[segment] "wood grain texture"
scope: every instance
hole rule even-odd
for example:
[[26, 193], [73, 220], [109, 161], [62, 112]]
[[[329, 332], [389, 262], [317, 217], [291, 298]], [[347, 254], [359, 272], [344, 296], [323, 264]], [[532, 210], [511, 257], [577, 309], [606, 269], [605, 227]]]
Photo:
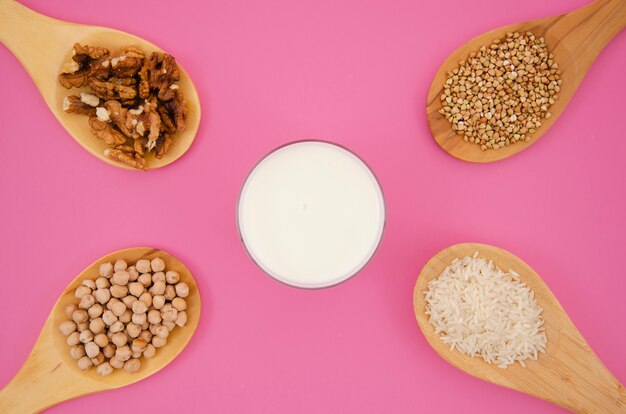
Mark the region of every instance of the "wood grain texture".
[[[543, 399], [578, 413], [626, 413], [626, 390], [601, 362], [588, 345], [550, 290], [532, 268], [517, 257], [500, 248], [476, 243], [463, 243], [446, 248], [433, 257], [421, 271], [414, 290], [414, 310], [419, 327], [429, 343], [442, 358], [457, 368], [475, 377]], [[487, 363], [481, 358], [473, 357], [454, 351], [439, 338], [425, 313], [426, 305], [424, 292], [428, 290], [428, 282], [438, 277], [453, 259], [473, 255], [477, 251], [481, 257], [493, 260], [494, 264], [504, 270], [513, 270], [519, 274], [522, 281], [532, 289], [539, 304], [544, 310], [543, 315], [547, 338], [546, 354], [540, 354], [537, 361], [527, 360], [525, 369], [516, 363], [504, 369]]]
[[[101, 46], [115, 51], [124, 46], [136, 46], [147, 54], [163, 51], [152, 43], [130, 34], [108, 28], [68, 23], [41, 15], [12, 0], [0, 0], [0, 40], [20, 61], [32, 78], [52, 112], [67, 131], [84, 149], [103, 161], [120, 168], [135, 170], [124, 164], [113, 161], [103, 155], [106, 145], [90, 132], [87, 117], [75, 114], [67, 114], [62, 109], [62, 103], [65, 96], [88, 92], [88, 88], [65, 89], [59, 83], [57, 78], [65, 62], [70, 61], [73, 44], [77, 43]], [[201, 110], [198, 94], [189, 76], [179, 64], [181, 73], [180, 88], [187, 102], [188, 112], [185, 131], [177, 133], [173, 138], [173, 143], [165, 156], [159, 160], [151, 153], [145, 157], [148, 169], [161, 168], [177, 160], [189, 149], [195, 138], [199, 127]]]
[[[150, 248], [129, 248], [106, 255], [89, 266], [72, 281], [59, 298], [46, 321], [32, 351], [18, 374], [0, 392], [0, 413], [36, 413], [63, 401], [87, 394], [114, 389], [139, 381], [155, 373], [167, 365], [184, 349], [196, 330], [200, 316], [201, 304], [198, 288], [191, 272], [177, 259], [161, 250]], [[66, 305], [78, 302], [73, 293], [85, 278], [94, 279], [98, 277], [100, 263], [123, 259], [132, 264], [140, 259], [151, 259], [155, 257], [163, 258], [167, 270], [176, 270], [180, 275], [180, 280], [188, 284], [190, 289], [189, 295], [186, 299], [188, 320], [186, 327], [176, 327], [169, 336], [167, 344], [158, 350], [152, 359], [141, 358], [142, 365], [138, 373], [130, 374], [122, 370], [115, 370], [111, 375], [104, 377], [97, 375], [95, 368], [85, 371], [78, 369], [76, 360], [71, 358], [65, 336], [59, 331], [58, 326], [67, 319], [64, 310]]]
[[[442, 65], [435, 76], [430, 88], [427, 100], [427, 118], [432, 135], [440, 147], [453, 156], [464, 161], [480, 163], [492, 162], [510, 157], [528, 148], [548, 131], [565, 108], [598, 55], [610, 40], [626, 26], [626, 0], [598, 0], [585, 7], [562, 15], [509, 25], [495, 29], [474, 38], [454, 51]], [[507, 32], [528, 32], [544, 38], [549, 49], [555, 56], [555, 60], [559, 65], [563, 82], [558, 100], [550, 108], [553, 117], [543, 120], [541, 127], [531, 136], [531, 142], [519, 142], [497, 150], [481, 150], [479, 145], [464, 141], [462, 136], [456, 135], [447, 119], [439, 111], [442, 107], [440, 98], [442, 94], [447, 72], [457, 67], [460, 61], [466, 59], [472, 51], [477, 51], [481, 46], [490, 44], [493, 40], [505, 37]]]

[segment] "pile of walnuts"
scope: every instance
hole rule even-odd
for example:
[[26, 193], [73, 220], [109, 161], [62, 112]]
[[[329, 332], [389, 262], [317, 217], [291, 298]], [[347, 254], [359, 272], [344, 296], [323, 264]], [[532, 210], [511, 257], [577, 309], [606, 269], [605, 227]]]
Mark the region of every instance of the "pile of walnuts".
[[110, 375], [114, 369], [122, 369], [129, 373], [137, 372], [141, 366], [141, 358], [154, 358], [157, 349], [166, 345], [170, 333], [176, 326], [183, 327], [187, 322], [187, 298], [189, 294], [189, 286], [180, 280], [180, 275], [175, 271], [166, 271], [164, 261], [158, 257], [151, 260], [142, 259], [130, 266], [123, 260], [117, 260], [114, 264], [109, 262], [100, 265], [98, 279], [85, 279], [73, 293], [79, 302], [65, 306], [65, 314], [69, 319], [59, 324], [59, 329], [66, 337], [72, 358], [76, 359], [79, 369], [86, 370], [95, 365], [98, 374], [103, 376]]
[[186, 103], [179, 89], [180, 74], [175, 59], [167, 54], [152, 53], [148, 59], [141, 50], [131, 46], [123, 48], [115, 54], [104, 48], [78, 44], [74, 44], [72, 60], [65, 64], [59, 77], [60, 84], [67, 89], [87, 87], [91, 93], [67, 96], [63, 103], [63, 110], [68, 113], [87, 115], [91, 131], [98, 139], [104, 140], [108, 147], [103, 154], [109, 158], [138, 169], [146, 169], [145, 153], [152, 151], [158, 160], [165, 155], [176, 133], [184, 131], [187, 112]]

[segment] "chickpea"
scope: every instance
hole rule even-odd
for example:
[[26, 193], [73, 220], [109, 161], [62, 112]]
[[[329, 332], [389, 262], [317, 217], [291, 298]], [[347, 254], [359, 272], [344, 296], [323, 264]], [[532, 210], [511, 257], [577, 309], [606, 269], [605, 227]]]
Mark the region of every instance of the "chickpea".
[[120, 259], [115, 262], [113, 269], [116, 272], [122, 270], [126, 270], [128, 266], [125, 260]]
[[123, 370], [129, 373], [134, 373], [140, 370], [141, 364], [140, 360], [135, 358], [134, 358], [127, 360], [124, 366]]
[[119, 320], [115, 322], [109, 327], [109, 331], [113, 333], [122, 332], [124, 329], [124, 324], [120, 321]]
[[130, 276], [129, 280], [132, 282], [136, 281], [139, 275], [139, 273], [136, 268], [135, 266], [131, 266], [127, 268], [127, 272], [128, 272]]
[[101, 353], [100, 353], [95, 357], [91, 358], [92, 363], [97, 367], [103, 363], [105, 359], [104, 355]]
[[105, 346], [102, 350], [103, 355], [107, 358], [112, 358], [115, 354], [116, 347], [113, 344], [109, 343], [109, 344]]
[[124, 313], [119, 317], [119, 321], [126, 324], [130, 322], [132, 318], [132, 312], [128, 309], [126, 309]]
[[165, 299], [170, 301], [174, 299], [176, 296], [176, 294], [174, 286], [170, 285], [166, 285], [165, 291], [164, 294]]
[[92, 319], [94, 319], [100, 317], [103, 313], [103, 308], [98, 302], [88, 309], [88, 316]]
[[146, 358], [151, 358], [155, 356], [156, 352], [156, 348], [151, 343], [149, 344], [148, 344], [143, 352], [143, 356]]
[[75, 331], [68, 335], [66, 341], [69, 346], [74, 346], [79, 344], [80, 343], [79, 334], [80, 336], [79, 332]]
[[186, 311], [181, 311], [180, 313], [179, 311], [175, 322], [175, 324], [181, 327], [185, 326], [187, 322], [187, 315]]
[[98, 333], [94, 338], [93, 342], [100, 347], [103, 348], [109, 344], [109, 340], [106, 334], [104, 333]]
[[116, 271], [113, 275], [111, 279], [112, 284], [115, 285], [123, 286], [127, 285], [130, 279], [130, 274], [125, 270], [119, 270], [121, 271]]
[[79, 299], [81, 299], [83, 296], [88, 295], [92, 293], [92, 289], [89, 288], [89, 287], [82, 285], [75, 290], [74, 296]]
[[187, 284], [183, 282], [179, 282], [181, 283], [176, 284], [175, 288], [177, 296], [184, 298], [186, 298], [189, 294], [189, 288]]
[[166, 327], [162, 325], [155, 329], [155, 335], [163, 339], [169, 338], [168, 337], [170, 332], [167, 327]]
[[110, 282], [107, 278], [103, 277], [99, 277], [101, 278], [96, 279], [95, 284], [97, 289], [105, 289], [110, 287]]
[[137, 338], [132, 342], [131, 349], [133, 353], [139, 352], [140, 353], [144, 351], [148, 344], [145, 340]]
[[83, 345], [75, 345], [70, 348], [70, 356], [74, 359], [79, 359], [85, 356], [85, 350]]
[[167, 327], [169, 331], [172, 331], [174, 329], [176, 325], [174, 321], [163, 321], [162, 324], [163, 326]]
[[133, 352], [131, 355], [131, 357], [137, 359], [141, 357], [142, 355], [142, 353], [140, 352]]
[[116, 298], [111, 298], [105, 305], [107, 309], [112, 310], [115, 303], [120, 302], [120, 300]]
[[113, 323], [119, 319], [117, 317], [112, 311], [108, 310], [102, 314], [102, 318], [106, 325], [109, 326], [113, 324]]
[[146, 312], [148, 308], [146, 305], [146, 304], [139, 300], [135, 300], [132, 305], [132, 311], [136, 314], [141, 314]]
[[118, 347], [115, 354], [115, 358], [119, 360], [120, 361], [127, 361], [131, 356], [131, 350], [129, 346], [125, 345], [126, 346]]
[[165, 321], [175, 321], [177, 317], [178, 311], [170, 304], [165, 304], [161, 310], [161, 318]]
[[132, 305], [137, 299], [137, 298], [131, 295], [128, 295], [123, 298], [122, 297], [122, 301], [128, 309], [131, 309]]
[[67, 336], [76, 331], [77, 326], [75, 322], [71, 321], [64, 321], [66, 322], [62, 322], [59, 326], [60, 331], [65, 335]]
[[109, 261], [108, 263], [104, 263], [99, 266], [99, 272], [100, 276], [107, 279], [111, 277], [113, 273], [114, 269], [114, 267]]
[[111, 293], [109, 289], [110, 288], [99, 288], [94, 292], [94, 296], [97, 301], [101, 304], [103, 305], [107, 303], [110, 299], [111, 297]]
[[139, 300], [145, 304], [148, 307], [152, 306], [153, 299], [151, 294], [148, 292], [144, 292], [139, 298]]
[[82, 331], [88, 330], [88, 322], [77, 323], [77, 330], [80, 332], [84, 332]]
[[115, 298], [120, 299], [128, 295], [128, 289], [126, 286], [114, 285], [109, 289], [111, 293], [111, 295]]
[[127, 324], [126, 329], [127, 334], [132, 338], [137, 338], [141, 332], [142, 330], [141, 326], [140, 326], [132, 322]]
[[150, 332], [154, 335], [155, 335], [156, 329], [162, 324], [150, 324], [149, 329]]
[[91, 289], [91, 290], [95, 290], [96, 288], [95, 281], [91, 279], [85, 279], [82, 281], [82, 285], [87, 287]]
[[120, 317], [124, 314], [127, 309], [124, 303], [120, 301], [118, 301], [112, 305], [111, 310], [115, 316]]
[[180, 276], [178, 272], [174, 271], [167, 271], [166, 274], [166, 282], [170, 284], [175, 284], [179, 282], [180, 278]]
[[122, 347], [127, 344], [128, 340], [127, 335], [121, 332], [118, 332], [112, 335], [111, 341], [117, 348]]
[[105, 324], [102, 318], [97, 318], [90, 321], [89, 328], [94, 334], [98, 334], [103, 332], [105, 327]]
[[142, 325], [147, 321], [147, 317], [146, 313], [142, 313], [138, 314], [139, 313], [133, 313], [132, 318], [131, 316], [131, 321], [136, 324], [141, 326]]
[[93, 342], [89, 342], [85, 344], [85, 351], [87, 356], [91, 358], [93, 358], [97, 356], [100, 352], [100, 347], [99, 349], [98, 345]]
[[166, 280], [165, 273], [161, 272], [157, 272], [152, 275], [152, 282], [155, 283], [159, 281], [165, 282]]
[[143, 330], [140, 334], [138, 338], [141, 339], [142, 339], [147, 343], [151, 342], [153, 335], [150, 331], [146, 330]]
[[150, 324], [158, 324], [160, 323], [162, 319], [159, 310], [153, 309], [148, 312], [147, 319]]
[[156, 281], [149, 290], [149, 292], [153, 295], [163, 295], [165, 291], [166, 284], [162, 281]]
[[185, 299], [184, 299], [180, 297], [177, 297], [173, 299], [171, 303], [172, 307], [179, 311], [183, 311], [187, 309], [187, 305]]
[[106, 376], [110, 375], [113, 371], [113, 367], [107, 362], [103, 363], [97, 367], [96, 371], [98, 375], [102, 376]]
[[94, 335], [89, 329], [82, 331], [79, 336], [79, 339], [81, 343], [86, 344], [94, 340]]
[[140, 283], [145, 287], [147, 287], [151, 285], [152, 283], [152, 276], [150, 273], [146, 273], [140, 275], [137, 280]]
[[94, 305], [96, 300], [95, 299], [91, 294], [87, 294], [83, 296], [82, 296], [80, 300], [79, 307], [81, 309], [87, 309]]
[[142, 331], [146, 330], [148, 329], [150, 324], [147, 321], [140, 325], [142, 326], [141, 327]]
[[88, 312], [82, 309], [77, 309], [72, 315], [72, 320], [76, 323], [80, 323], [87, 322], [89, 318], [88, 313]]
[[143, 274], [148, 273], [152, 271], [150, 261], [146, 259], [142, 259], [137, 261], [135, 266], [136, 266], [137, 271]]
[[162, 258], [157, 257], [151, 260], [151, 267], [153, 271], [158, 272], [162, 272], [165, 268], [165, 264]]
[[78, 309], [78, 306], [75, 304], [70, 304], [65, 306], [64, 310], [67, 317], [71, 318], [72, 315], [74, 311]]
[[109, 362], [111, 366], [115, 369], [122, 369], [124, 365], [124, 361], [121, 361], [115, 357], [112, 357]]
[[152, 344], [155, 348], [159, 348], [165, 346], [167, 342], [167, 339], [163, 338], [160, 337], [155, 335], [152, 339]]
[[134, 282], [129, 284], [129, 290], [130, 294], [138, 298], [144, 293], [145, 289], [145, 287], [139, 282]]
[[79, 359], [78, 360], [77, 364], [79, 369], [83, 370], [83, 371], [88, 369], [92, 367], [94, 365], [93, 364], [89, 357], [85, 356], [84, 356]]

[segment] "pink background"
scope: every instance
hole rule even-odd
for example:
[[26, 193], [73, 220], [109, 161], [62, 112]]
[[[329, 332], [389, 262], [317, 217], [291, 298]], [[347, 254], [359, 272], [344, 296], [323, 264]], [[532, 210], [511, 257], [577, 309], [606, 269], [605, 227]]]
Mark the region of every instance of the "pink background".
[[[178, 0], [156, 8], [148, 0], [96, 2], [27, 0], [28, 6], [59, 19], [114, 27], [147, 38], [174, 54], [193, 77], [203, 104], [203, 120], [196, 143], [180, 161], [164, 169], [143, 174], [116, 169], [93, 158], [69, 137], [49, 112], [26, 72], [7, 50], [0, 46], [0, 71], [3, 97], [0, 101], [0, 186], [1, 282], [0, 387], [7, 383], [23, 363], [56, 297], [76, 274], [97, 258], [113, 250], [136, 245], [152, 245], [173, 252], [193, 271], [202, 291], [203, 315], [196, 335], [181, 356], [161, 372], [128, 388], [77, 399], [48, 410], [52, 413], [109, 413], [111, 409], [137, 413], [184, 412], [240, 413], [455, 412], [562, 413], [561, 409], [539, 400], [474, 379], [446, 364], [427, 344], [413, 317], [412, 290], [421, 266], [438, 251], [456, 242], [479, 241], [506, 248], [523, 258], [545, 279], [597, 354], [624, 384], [626, 377], [625, 357], [626, 277], [620, 269], [626, 250], [626, 142], [624, 133], [626, 33], [617, 36], [602, 53], [569, 106], [552, 130], [530, 150], [506, 161], [488, 165], [473, 165], [455, 160], [437, 147], [427, 128], [424, 106], [431, 79], [443, 59], [462, 42], [495, 26], [564, 12], [586, 4], [585, 0], [472, 1], [448, 0], [421, 4], [417, 1], [297, 0], [200, 1]], [[235, 221], [236, 195], [248, 171], [259, 158], [280, 144], [303, 138], [327, 139], [348, 146], [372, 165], [385, 191], [389, 218], [382, 246], [368, 267], [350, 282], [324, 291], [305, 291], [286, 287], [265, 276], [250, 260], [239, 242]]]

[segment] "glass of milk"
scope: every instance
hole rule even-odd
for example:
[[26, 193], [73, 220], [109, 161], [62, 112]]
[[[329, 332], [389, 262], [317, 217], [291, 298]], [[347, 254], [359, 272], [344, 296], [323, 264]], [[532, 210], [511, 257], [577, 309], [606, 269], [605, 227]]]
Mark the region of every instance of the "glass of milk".
[[382, 190], [372, 171], [358, 156], [343, 147], [323, 141], [300, 141], [283, 146], [270, 153], [252, 169], [241, 190], [238, 203], [237, 220], [241, 239], [250, 256], [263, 271], [278, 281], [300, 288], [324, 288], [343, 282], [363, 268], [374, 254], [381, 240], [385, 222], [385, 205]]

